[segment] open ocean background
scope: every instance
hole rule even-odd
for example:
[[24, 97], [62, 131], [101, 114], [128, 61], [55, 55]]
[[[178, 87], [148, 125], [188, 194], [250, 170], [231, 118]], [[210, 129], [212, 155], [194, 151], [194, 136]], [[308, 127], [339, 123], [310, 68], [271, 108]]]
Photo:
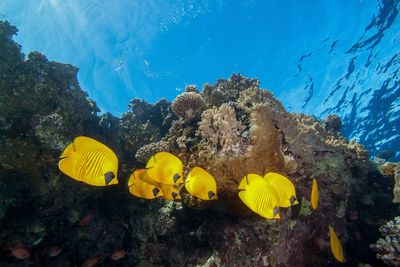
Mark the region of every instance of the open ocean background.
[[0, 5], [0, 19], [9, 21], [19, 29], [19, 35], [14, 39], [21, 44], [25, 54], [34, 50], [42, 52], [51, 60], [72, 64], [79, 67], [79, 80], [81, 85], [105, 112], [118, 116], [125, 112], [130, 99], [137, 97], [153, 103], [161, 98], [171, 100], [190, 84], [214, 83], [219, 78], [228, 78], [232, 72], [239, 72], [244, 76], [258, 78], [262, 87], [271, 90], [289, 111], [310, 114], [322, 119], [333, 112], [343, 119], [343, 134], [364, 144], [372, 156], [389, 150], [394, 153], [389, 160], [400, 161], [400, 36], [399, 5], [398, 1], [229, 1], [218, 0], [210, 1], [132, 1], [68, 0], [64, 1], [48, 0], [35, 1], [25, 0], [1, 0]]

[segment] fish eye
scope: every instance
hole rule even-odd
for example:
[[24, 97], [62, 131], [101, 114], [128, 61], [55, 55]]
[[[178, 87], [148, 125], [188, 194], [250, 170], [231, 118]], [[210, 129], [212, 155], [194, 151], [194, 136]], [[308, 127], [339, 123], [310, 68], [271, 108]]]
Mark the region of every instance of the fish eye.
[[152, 190], [152, 192], [155, 198], [156, 196], [157, 198], [158, 193], [159, 195], [160, 189], [156, 187]]
[[174, 183], [176, 183], [176, 182], [180, 177], [180, 176], [177, 172], [176, 175], [175, 173], [173, 177]]
[[291, 196], [290, 199], [290, 204], [293, 205], [296, 200], [296, 197], [295, 196]]
[[208, 194], [209, 199], [212, 199], [215, 195], [215, 193], [211, 191], [209, 191]]
[[279, 212], [279, 207], [275, 207], [273, 210], [273, 216], [275, 217]]
[[108, 184], [112, 181], [115, 177], [114, 173], [111, 171], [108, 172], [104, 174], [105, 179], [105, 183]]

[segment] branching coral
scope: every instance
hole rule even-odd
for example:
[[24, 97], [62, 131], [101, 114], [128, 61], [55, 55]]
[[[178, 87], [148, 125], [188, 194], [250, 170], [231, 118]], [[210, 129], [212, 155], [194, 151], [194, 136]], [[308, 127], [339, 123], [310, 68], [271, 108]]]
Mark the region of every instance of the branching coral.
[[201, 113], [205, 106], [203, 98], [201, 95], [195, 92], [184, 92], [176, 97], [171, 106], [173, 112], [177, 115], [187, 120], [190, 120], [201, 114]]
[[241, 134], [245, 127], [241, 122], [236, 119], [235, 111], [233, 107], [228, 104], [224, 104], [217, 108], [216, 107], [207, 110], [202, 113], [202, 119], [199, 125], [199, 135], [209, 140], [213, 144], [214, 144], [222, 156], [236, 156], [246, 151], [247, 150], [246, 141], [241, 135]]
[[138, 161], [142, 163], [146, 163], [152, 155], [153, 155], [158, 152], [166, 151], [168, 152], [169, 151], [169, 147], [167, 142], [165, 140], [161, 140], [161, 141], [145, 145], [138, 149], [135, 155], [135, 157]]
[[389, 221], [379, 229], [383, 236], [383, 238], [378, 239], [375, 244], [371, 245], [371, 248], [377, 252], [377, 257], [382, 260], [387, 264], [391, 266], [400, 266], [400, 217], [396, 217], [391, 221]]

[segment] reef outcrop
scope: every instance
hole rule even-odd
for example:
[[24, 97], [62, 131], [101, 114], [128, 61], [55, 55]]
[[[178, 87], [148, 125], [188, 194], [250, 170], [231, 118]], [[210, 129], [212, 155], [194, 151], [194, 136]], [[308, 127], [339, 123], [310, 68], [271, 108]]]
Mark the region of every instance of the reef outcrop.
[[395, 217], [393, 220], [389, 221], [382, 226], [379, 229], [383, 236], [383, 238], [379, 238], [377, 242], [371, 246], [377, 253], [378, 258], [382, 259], [385, 263], [391, 266], [400, 266], [400, 217]]
[[[335, 261], [329, 250], [328, 225], [332, 225], [343, 244], [348, 264], [382, 264], [370, 247], [379, 237], [379, 227], [395, 216], [398, 207], [393, 202], [393, 180], [379, 171], [379, 166], [369, 160], [367, 151], [359, 144], [340, 135], [340, 118], [331, 115], [324, 122], [307, 115], [288, 112], [270, 91], [260, 88], [259, 81], [234, 74], [228, 79], [220, 79], [214, 84], [205, 84], [200, 93], [196, 86], [189, 86], [172, 104], [163, 99], [153, 105], [139, 99], [132, 99], [126, 113], [119, 119], [107, 113], [99, 116], [97, 106], [79, 86], [76, 76], [78, 69], [70, 65], [48, 61], [44, 55], [37, 52], [30, 53], [26, 60], [12, 37], [17, 30], [6, 22], [0, 22], [0, 29], [0, 235], [0, 265], [16, 265], [16, 258], [8, 255], [10, 249], [21, 246], [31, 251], [31, 257], [17, 262], [22, 266], [37, 263], [43, 266], [57, 266], [80, 265], [90, 258], [97, 259], [100, 266], [334, 266]], [[204, 168], [216, 178], [219, 199], [215, 201], [201, 201], [182, 190], [182, 201], [170, 202], [161, 200], [145, 201], [129, 195], [126, 180], [133, 168], [143, 168], [150, 156], [159, 151], [168, 151], [178, 156], [184, 164], [185, 176], [194, 165]], [[94, 188], [63, 176], [57, 168], [57, 161], [63, 147], [79, 135], [87, 135], [102, 141], [115, 151], [120, 161], [119, 185], [105, 188]], [[300, 204], [289, 209], [282, 209], [280, 221], [268, 221], [251, 212], [238, 198], [238, 183], [248, 172], [263, 175], [267, 172], [278, 172], [288, 177], [295, 186]], [[311, 210], [309, 202], [313, 178], [318, 178], [320, 201], [318, 210]], [[109, 257], [114, 251], [127, 251], [127, 256], [117, 262]], [[55, 246], [63, 250], [58, 256], [51, 256], [48, 251]]]

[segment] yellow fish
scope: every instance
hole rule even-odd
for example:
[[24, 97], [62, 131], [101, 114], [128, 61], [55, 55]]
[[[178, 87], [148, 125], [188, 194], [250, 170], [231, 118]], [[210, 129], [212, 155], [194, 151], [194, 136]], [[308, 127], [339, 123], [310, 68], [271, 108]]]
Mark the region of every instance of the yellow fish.
[[180, 200], [181, 198], [180, 191], [180, 187], [177, 185], [168, 185], [160, 184], [160, 187], [163, 194], [163, 198], [167, 200]]
[[277, 193], [280, 207], [285, 207], [285, 208], [298, 204], [299, 202], [297, 201], [296, 192], [295, 188], [293, 184], [289, 179], [284, 176], [277, 173], [272, 172], [265, 174], [264, 178], [275, 190]]
[[131, 176], [128, 182], [129, 187], [129, 181], [135, 181], [136, 186], [140, 192], [135, 191], [135, 192], [130, 191], [133, 195], [144, 198], [151, 199], [160, 196], [164, 197], [167, 200], [178, 200], [182, 198], [179, 193], [180, 189], [178, 185], [166, 185], [158, 183], [151, 179], [147, 174], [146, 169], [137, 169]]
[[147, 174], [150, 178], [156, 182], [163, 184], [170, 185], [181, 183], [183, 183], [183, 179], [182, 175], [183, 169], [183, 165], [180, 159], [172, 154], [167, 152], [159, 152], [150, 158], [146, 166]]
[[318, 205], [319, 194], [317, 181], [314, 177], [313, 179], [312, 185], [311, 198], [311, 205], [314, 210], [317, 209]]
[[118, 184], [117, 176], [118, 168], [118, 159], [114, 152], [105, 145], [91, 138], [83, 136], [80, 136], [75, 138], [73, 142], [67, 146], [61, 155], [60, 160], [58, 165], [60, 170], [65, 174], [76, 180], [95, 186], [102, 186]]
[[272, 186], [265, 181], [263, 177], [256, 174], [249, 174], [244, 177], [239, 185], [239, 196], [242, 201], [252, 210], [256, 213], [265, 218], [270, 219], [280, 219], [279, 210], [279, 203], [278, 196], [276, 192]]
[[343, 249], [341, 245], [340, 241], [337, 236], [333, 228], [329, 224], [329, 230], [330, 242], [331, 250], [336, 260], [342, 263], [345, 261], [344, 255], [343, 253]]
[[189, 173], [186, 179], [185, 183], [185, 187], [190, 194], [199, 198], [203, 200], [207, 200], [218, 199], [217, 194], [217, 189], [216, 182], [212, 175], [203, 169], [199, 167], [194, 167]]
[[153, 199], [157, 197], [162, 196], [163, 194], [160, 188], [143, 180], [142, 177], [146, 176], [146, 170], [144, 169], [138, 169], [133, 172], [129, 178], [128, 183], [128, 187], [131, 194], [137, 197], [147, 199]]

